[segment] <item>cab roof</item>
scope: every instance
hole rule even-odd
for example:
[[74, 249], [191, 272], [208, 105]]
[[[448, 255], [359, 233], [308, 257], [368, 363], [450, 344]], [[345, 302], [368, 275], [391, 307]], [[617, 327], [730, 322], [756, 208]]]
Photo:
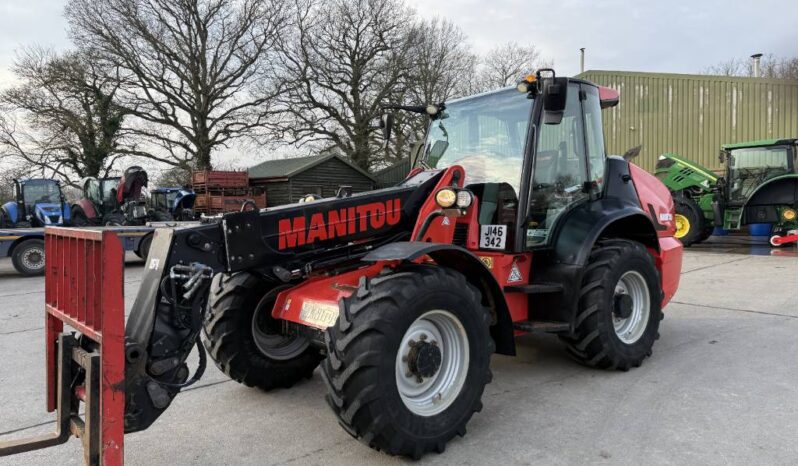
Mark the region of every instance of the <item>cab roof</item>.
[[722, 147], [723, 150], [728, 150], [744, 148], [764, 147], [780, 145], [794, 145], [798, 143], [798, 139], [792, 138], [784, 138], [780, 139], [765, 139], [729, 144], [724, 144]]

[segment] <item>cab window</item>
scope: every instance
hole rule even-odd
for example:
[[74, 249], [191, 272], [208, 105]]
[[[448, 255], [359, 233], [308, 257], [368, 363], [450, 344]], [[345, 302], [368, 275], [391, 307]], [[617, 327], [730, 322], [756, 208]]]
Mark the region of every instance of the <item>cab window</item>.
[[585, 98], [582, 103], [585, 115], [585, 126], [588, 160], [589, 176], [589, 180], [595, 183], [596, 190], [600, 192], [603, 190], [606, 160], [606, 153], [604, 143], [602, 120], [599, 93], [596, 87], [588, 85], [583, 85], [582, 88], [584, 92]]
[[537, 141], [537, 149], [533, 166], [528, 215], [527, 219], [526, 244], [531, 247], [547, 244], [552, 229], [561, 213], [571, 206], [587, 198], [584, 188], [587, 177], [584, 124], [579, 95], [579, 84], [569, 84], [565, 110], [562, 120], [559, 124], [544, 124], [540, 126]]

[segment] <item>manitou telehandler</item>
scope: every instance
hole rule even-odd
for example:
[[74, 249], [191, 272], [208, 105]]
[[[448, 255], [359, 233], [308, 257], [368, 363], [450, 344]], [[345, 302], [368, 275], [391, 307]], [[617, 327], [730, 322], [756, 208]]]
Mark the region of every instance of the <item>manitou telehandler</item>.
[[[292, 385], [310, 376], [320, 364], [329, 404], [345, 430], [375, 450], [417, 458], [430, 451], [442, 452], [450, 438], [465, 434], [467, 421], [482, 408], [483, 388], [491, 381], [490, 360], [492, 353], [515, 355], [515, 336], [529, 332], [557, 333], [574, 359], [595, 368], [629, 370], [651, 355], [665, 307], [678, 287], [683, 247], [674, 237], [673, 204], [668, 189], [648, 173], [619, 157], [605, 157], [600, 111], [619, 102], [617, 93], [584, 81], [555, 76], [553, 70], [542, 70], [512, 88], [427, 107], [405, 108], [430, 115], [426, 141], [409, 176], [395, 187], [351, 195], [343, 188], [337, 197], [225, 215], [219, 224], [156, 231], [137, 298], [123, 331], [122, 268], [112, 234], [53, 228], [48, 230], [48, 257], [60, 258], [48, 264], [46, 281], [48, 378], [48, 408], [59, 412], [59, 431], [51, 437], [4, 446], [1, 453], [19, 452], [65, 441], [72, 430], [82, 436], [89, 461], [121, 463], [123, 433], [147, 429], [169, 406], [176, 394], [201, 377], [208, 352], [220, 370], [239, 383], [267, 390]], [[200, 364], [192, 376], [185, 360], [196, 345]], [[63, 322], [81, 332], [79, 338], [62, 331]], [[85, 266], [77, 267], [69, 258], [86, 256]], [[78, 417], [80, 403], [85, 403], [85, 416]], [[391, 117], [383, 127], [389, 137]]]

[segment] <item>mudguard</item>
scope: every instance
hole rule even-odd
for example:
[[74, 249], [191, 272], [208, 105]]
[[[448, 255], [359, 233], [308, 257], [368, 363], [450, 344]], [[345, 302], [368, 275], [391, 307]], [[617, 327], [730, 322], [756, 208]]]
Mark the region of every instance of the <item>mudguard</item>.
[[395, 261], [413, 261], [425, 256], [429, 256], [438, 264], [452, 268], [464, 274], [467, 280], [479, 289], [482, 294], [485, 304], [490, 307], [495, 319], [494, 325], [490, 328], [496, 347], [496, 354], [515, 355], [515, 344], [513, 333], [512, 321], [503, 291], [491, 272], [479, 258], [464, 248], [450, 244], [423, 242], [395, 242], [376, 249], [361, 259], [366, 262]]
[[16, 225], [19, 220], [18, 215], [18, 205], [14, 202], [8, 202], [2, 205], [2, 209], [5, 211], [8, 216], [8, 220], [10, 221], [12, 225]]
[[741, 224], [762, 223], [779, 223], [779, 219], [777, 207], [781, 206], [798, 207], [798, 174], [786, 174], [771, 179], [765, 182], [754, 191], [743, 206], [744, 211]]

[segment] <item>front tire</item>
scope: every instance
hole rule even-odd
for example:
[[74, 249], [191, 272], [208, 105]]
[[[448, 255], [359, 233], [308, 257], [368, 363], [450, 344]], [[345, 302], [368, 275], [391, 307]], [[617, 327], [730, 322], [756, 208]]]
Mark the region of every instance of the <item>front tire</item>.
[[701, 237], [705, 230], [706, 224], [703, 213], [697, 203], [691, 198], [680, 195], [677, 195], [673, 198], [675, 206], [675, 215], [674, 219], [676, 226], [676, 230], [675, 237], [680, 240], [685, 247], [692, 245], [701, 241]]
[[658, 271], [651, 256], [642, 244], [633, 241], [614, 239], [601, 242], [592, 252], [582, 280], [574, 336], [568, 339], [568, 352], [579, 362], [592, 367], [625, 371], [632, 367], [639, 367], [644, 359], [652, 354], [653, 343], [659, 338], [658, 328], [663, 315], [661, 308], [661, 291]]
[[16, 246], [12, 254], [12, 262], [15, 269], [24, 276], [32, 276], [43, 275], [45, 271], [45, 244], [43, 240], [37, 239], [30, 239]]
[[204, 325], [204, 344], [218, 368], [232, 379], [247, 386], [268, 390], [281, 387], [287, 388], [304, 379], [310, 378], [322, 358], [320, 352], [301, 337], [283, 337], [269, 324], [280, 324], [271, 318], [270, 313], [277, 295], [284, 287], [278, 287], [250, 273], [237, 273], [232, 275], [218, 274], [213, 279], [209, 301], [209, 308]]
[[494, 345], [489, 332], [490, 313], [482, 304], [479, 291], [465, 280], [463, 275], [450, 269], [432, 266], [412, 266], [368, 280], [364, 279], [353, 295], [341, 301], [339, 319], [326, 332], [328, 355], [322, 366], [322, 374], [328, 389], [327, 401], [347, 432], [372, 448], [394, 455], [403, 455], [418, 458], [430, 451], [443, 452], [447, 442], [456, 435], [464, 436], [469, 419], [482, 408], [481, 397], [485, 386], [492, 379], [489, 364]]

